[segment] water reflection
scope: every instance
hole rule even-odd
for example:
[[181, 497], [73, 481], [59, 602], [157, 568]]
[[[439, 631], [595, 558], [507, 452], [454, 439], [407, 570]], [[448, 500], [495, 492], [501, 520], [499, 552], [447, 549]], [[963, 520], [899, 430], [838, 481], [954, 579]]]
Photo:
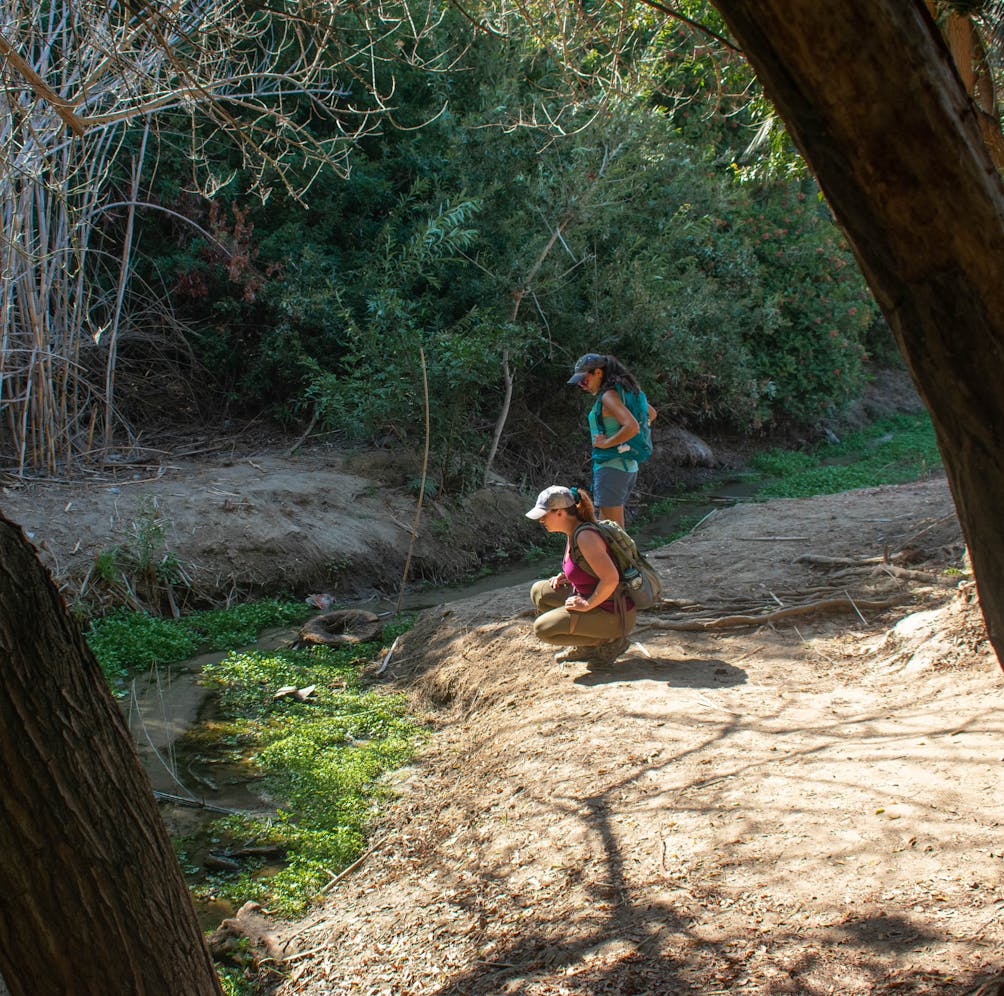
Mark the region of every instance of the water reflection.
[[[184, 842], [186, 875], [190, 885], [203, 884], [208, 872], [221, 870], [226, 852], [213, 853], [220, 845], [207, 833], [210, 823], [225, 814], [237, 812], [273, 812], [275, 807], [256, 790], [262, 779], [257, 766], [226, 743], [217, 723], [215, 695], [199, 681], [204, 667], [223, 659], [227, 652], [212, 652], [172, 665], [153, 670], [145, 677], [134, 680], [124, 707], [136, 748], [157, 797], [162, 818], [172, 840]], [[211, 930], [235, 912], [227, 901], [212, 896], [194, 903], [202, 929]], [[265, 632], [253, 647], [266, 651], [290, 645], [297, 630], [285, 628]], [[269, 875], [277, 868], [274, 859], [262, 872]]]

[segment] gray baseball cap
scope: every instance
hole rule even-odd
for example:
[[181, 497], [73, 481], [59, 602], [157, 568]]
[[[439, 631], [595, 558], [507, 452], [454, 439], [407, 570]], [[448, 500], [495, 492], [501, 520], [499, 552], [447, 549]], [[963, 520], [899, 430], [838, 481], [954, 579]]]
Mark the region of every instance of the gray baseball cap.
[[607, 357], [601, 354], [589, 353], [582, 356], [576, 361], [573, 374], [566, 383], [577, 385], [590, 372], [598, 368], [605, 368], [607, 364]]
[[536, 520], [541, 519], [547, 512], [555, 509], [566, 508], [576, 505], [576, 501], [569, 488], [562, 486], [552, 486], [543, 490], [538, 496], [535, 506], [526, 513], [526, 517]]

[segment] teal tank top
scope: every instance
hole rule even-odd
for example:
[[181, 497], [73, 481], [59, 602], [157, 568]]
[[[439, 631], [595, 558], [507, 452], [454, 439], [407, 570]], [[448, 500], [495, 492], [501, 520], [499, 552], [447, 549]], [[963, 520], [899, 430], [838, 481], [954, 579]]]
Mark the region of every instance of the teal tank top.
[[[617, 453], [616, 449], [602, 449], [592, 448], [593, 469], [607, 466], [628, 472], [638, 472], [638, 464], [635, 460], [624, 457]], [[612, 416], [602, 415], [603, 429], [599, 428], [597, 416], [597, 411], [600, 406], [594, 403], [589, 412], [588, 418], [590, 431], [590, 438], [599, 433], [609, 436], [617, 432], [621, 425]]]

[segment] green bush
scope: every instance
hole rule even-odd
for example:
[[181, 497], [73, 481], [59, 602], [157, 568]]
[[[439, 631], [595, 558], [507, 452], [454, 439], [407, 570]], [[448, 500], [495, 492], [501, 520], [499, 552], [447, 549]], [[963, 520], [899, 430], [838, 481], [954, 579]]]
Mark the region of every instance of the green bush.
[[940, 471], [942, 466], [930, 417], [924, 413], [917, 415], [899, 415], [880, 420], [866, 429], [848, 435], [838, 444], [825, 444], [808, 453], [774, 451], [756, 456], [750, 466], [767, 479], [757, 492], [758, 497], [800, 497], [917, 480]]

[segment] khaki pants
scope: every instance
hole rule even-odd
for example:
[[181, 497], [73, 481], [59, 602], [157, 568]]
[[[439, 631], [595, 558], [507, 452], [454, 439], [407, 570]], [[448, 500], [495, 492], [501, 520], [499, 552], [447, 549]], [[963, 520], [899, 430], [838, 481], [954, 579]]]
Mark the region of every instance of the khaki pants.
[[574, 591], [569, 585], [552, 590], [549, 578], [534, 582], [531, 591], [531, 599], [540, 614], [534, 622], [534, 633], [542, 641], [553, 645], [590, 647], [599, 645], [629, 634], [634, 627], [636, 619], [636, 610], [632, 608], [627, 610], [623, 617], [617, 612], [608, 612], [600, 608], [585, 612], [571, 612], [564, 608], [564, 602]]

